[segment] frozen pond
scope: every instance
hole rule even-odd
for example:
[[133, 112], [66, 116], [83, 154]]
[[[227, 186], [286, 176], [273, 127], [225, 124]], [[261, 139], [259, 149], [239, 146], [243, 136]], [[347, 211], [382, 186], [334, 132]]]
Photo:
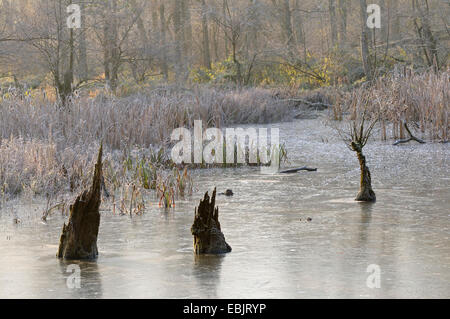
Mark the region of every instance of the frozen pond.
[[[448, 144], [406, 144], [395, 147], [389, 142], [371, 141], [365, 150], [377, 198], [376, 204], [363, 204], [352, 201], [358, 192], [359, 168], [356, 156], [317, 119], [272, 125], [280, 128], [281, 141], [286, 143], [291, 167], [307, 166], [319, 168], [317, 172], [302, 172], [290, 175], [264, 175], [256, 168], [202, 170], [193, 172], [195, 189], [193, 196], [177, 203], [176, 208], [167, 211], [158, 207], [156, 198], [152, 200], [145, 214], [137, 217], [115, 216], [103, 209], [98, 243], [99, 255], [98, 261], [78, 263], [81, 268], [81, 289], [69, 289], [66, 284], [68, 263], [61, 262], [55, 257], [64, 218], [56, 213], [44, 224], [40, 219], [45, 204], [40, 203], [10, 202], [0, 211], [0, 298], [316, 298], [413, 298], [417, 297], [450, 298], [450, 148]], [[234, 251], [224, 256], [209, 256], [195, 257], [192, 251], [192, 236], [190, 232], [195, 207], [206, 190], [212, 191], [215, 185], [219, 192], [231, 187], [236, 195], [231, 197], [218, 196], [217, 201], [223, 233]], [[379, 265], [381, 287], [370, 289], [366, 283], [368, 265]], [[19, 225], [12, 221], [17, 215], [22, 220]]]

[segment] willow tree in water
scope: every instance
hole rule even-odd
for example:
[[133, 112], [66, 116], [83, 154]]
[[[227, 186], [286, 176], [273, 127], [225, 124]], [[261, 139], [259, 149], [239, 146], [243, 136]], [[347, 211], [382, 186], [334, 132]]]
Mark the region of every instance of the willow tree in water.
[[367, 143], [379, 118], [379, 113], [372, 110], [369, 110], [368, 105], [370, 105], [369, 100], [371, 98], [370, 94], [365, 94], [361, 91], [353, 94], [352, 103], [352, 114], [349, 120], [348, 126], [344, 130], [340, 130], [341, 135], [349, 148], [356, 153], [360, 166], [360, 170], [361, 174], [360, 179], [360, 189], [355, 201], [375, 202], [376, 196], [372, 188], [371, 181], [371, 174], [368, 166], [367, 165], [366, 158], [363, 154], [363, 149]]

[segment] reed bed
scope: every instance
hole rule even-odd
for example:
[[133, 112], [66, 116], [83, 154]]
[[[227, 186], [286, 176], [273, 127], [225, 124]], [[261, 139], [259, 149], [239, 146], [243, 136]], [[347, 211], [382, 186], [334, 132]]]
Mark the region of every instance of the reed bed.
[[[171, 145], [170, 136], [173, 130], [178, 127], [192, 128], [195, 120], [202, 120], [205, 127], [222, 127], [241, 124], [278, 122], [288, 118], [293, 107], [292, 103], [283, 101], [273, 90], [255, 89], [220, 91], [208, 88], [198, 88], [191, 90], [176, 90], [172, 88], [160, 88], [147, 93], [124, 98], [101, 95], [94, 98], [82, 97], [73, 98], [65, 107], [43, 100], [17, 94], [5, 94], [0, 101], [0, 195], [4, 198], [24, 194], [45, 196], [49, 201], [58, 202], [58, 197], [68, 193], [75, 193], [88, 185], [99, 141], [103, 141], [105, 161], [104, 169], [105, 184], [118, 207], [128, 207], [125, 203], [142, 197], [140, 193], [148, 190], [162, 193], [167, 207], [168, 197], [188, 195], [191, 182], [188, 173], [181, 169], [173, 174], [168, 152]], [[163, 173], [170, 168], [171, 174]]]
[[346, 115], [354, 118], [360, 98], [364, 97], [365, 108], [370, 112], [379, 116], [382, 141], [390, 138], [399, 139], [405, 139], [406, 132], [403, 123], [406, 123], [425, 139], [440, 142], [447, 142], [449, 133], [449, 100], [450, 88], [449, 81], [450, 71], [436, 73], [432, 71], [417, 73], [410, 70], [405, 70], [401, 72], [395, 72], [387, 77], [380, 78], [373, 84], [369, 86], [362, 86], [350, 92], [343, 93], [339, 98], [333, 109], [333, 118], [340, 121]]
[[0, 104], [0, 137], [4, 139], [13, 136], [55, 142], [59, 150], [76, 145], [88, 145], [95, 141], [103, 140], [105, 146], [113, 150], [124, 150], [134, 146], [147, 148], [151, 145], [167, 145], [170, 140], [170, 135], [173, 129], [179, 127], [192, 128], [194, 120], [202, 120], [205, 126], [214, 127], [222, 127], [227, 125], [265, 123], [282, 121], [289, 115], [292, 107], [291, 103], [281, 101], [271, 90], [251, 89], [239, 91], [220, 91], [212, 89], [200, 88], [189, 91], [182, 91], [170, 89], [160, 89], [147, 93], [119, 99], [111, 97], [99, 96], [95, 98], [75, 98], [67, 107], [62, 108], [56, 104], [43, 103], [42, 101], [16, 97], [4, 98]]

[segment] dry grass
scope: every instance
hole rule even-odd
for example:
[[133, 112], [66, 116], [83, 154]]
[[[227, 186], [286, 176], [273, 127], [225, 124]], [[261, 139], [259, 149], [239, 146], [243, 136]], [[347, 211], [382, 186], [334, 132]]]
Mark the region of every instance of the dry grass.
[[[251, 89], [240, 91], [219, 91], [202, 87], [191, 91], [178, 91], [168, 88], [161, 88], [148, 93], [121, 99], [103, 96], [93, 98], [75, 98], [66, 108], [38, 99], [34, 99], [18, 94], [10, 94], [0, 100], [0, 195], [5, 198], [25, 193], [32, 195], [40, 195], [56, 201], [56, 197], [69, 192], [75, 192], [87, 185], [95, 159], [99, 143], [102, 139], [105, 150], [105, 182], [109, 191], [115, 195], [132, 193], [121, 188], [133, 185], [144, 190], [152, 189], [156, 190], [160, 183], [162, 169], [167, 168], [170, 136], [174, 128], [183, 127], [192, 128], [194, 120], [200, 119], [210, 127], [221, 127], [237, 124], [262, 123], [281, 121], [291, 113], [292, 103], [284, 102], [272, 91], [261, 89]], [[173, 176], [174, 194], [184, 192], [185, 184], [189, 177], [183, 174]], [[157, 152], [161, 148], [166, 149], [161, 153]]]
[[11, 195], [17, 195], [21, 193], [50, 197], [62, 191], [68, 192], [72, 189], [77, 189], [82, 186], [86, 185], [87, 179], [86, 173], [89, 171], [88, 167], [92, 167], [93, 159], [89, 154], [95, 154], [95, 150], [88, 146], [81, 152], [81, 148], [76, 148], [66, 149], [62, 152], [58, 152], [55, 143], [36, 141], [27, 141], [22, 138], [11, 138], [9, 139], [3, 139], [0, 145], [0, 186], [1, 192], [4, 196]]
[[286, 118], [290, 111], [290, 104], [279, 100], [271, 91], [262, 89], [252, 89], [241, 91], [222, 91], [202, 88], [192, 91], [176, 91], [169, 89], [155, 90], [146, 95], [138, 95], [121, 99], [99, 96], [94, 99], [84, 98], [75, 99], [66, 109], [32, 100], [16, 98], [4, 99], [0, 105], [0, 138], [8, 138], [12, 136], [55, 142], [59, 150], [76, 145], [88, 145], [103, 139], [105, 146], [112, 150], [124, 150], [136, 146], [144, 149], [152, 145], [167, 145], [173, 129], [179, 127], [193, 127], [193, 120], [201, 120], [210, 127], [219, 127], [235, 124], [266, 123], [280, 121]]

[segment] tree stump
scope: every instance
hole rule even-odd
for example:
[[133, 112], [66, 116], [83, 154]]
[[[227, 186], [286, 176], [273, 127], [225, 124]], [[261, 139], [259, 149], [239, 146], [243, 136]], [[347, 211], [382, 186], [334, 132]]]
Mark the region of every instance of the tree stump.
[[99, 209], [101, 201], [102, 164], [102, 146], [100, 146], [97, 162], [95, 169], [92, 186], [90, 190], [86, 190], [75, 200], [74, 204], [70, 206], [70, 215], [68, 223], [63, 225], [57, 257], [60, 258], [73, 260], [84, 259], [95, 259], [98, 255], [97, 242], [100, 220], [100, 216]]
[[201, 199], [199, 206], [195, 210], [195, 217], [194, 222], [191, 228], [191, 232], [194, 237], [194, 250], [196, 254], [222, 254], [231, 252], [232, 248], [226, 243], [224, 235], [221, 230], [221, 227], [218, 218], [219, 214], [218, 207], [215, 207], [216, 189], [214, 189], [211, 199], [211, 201], [207, 191], [202, 201]]

